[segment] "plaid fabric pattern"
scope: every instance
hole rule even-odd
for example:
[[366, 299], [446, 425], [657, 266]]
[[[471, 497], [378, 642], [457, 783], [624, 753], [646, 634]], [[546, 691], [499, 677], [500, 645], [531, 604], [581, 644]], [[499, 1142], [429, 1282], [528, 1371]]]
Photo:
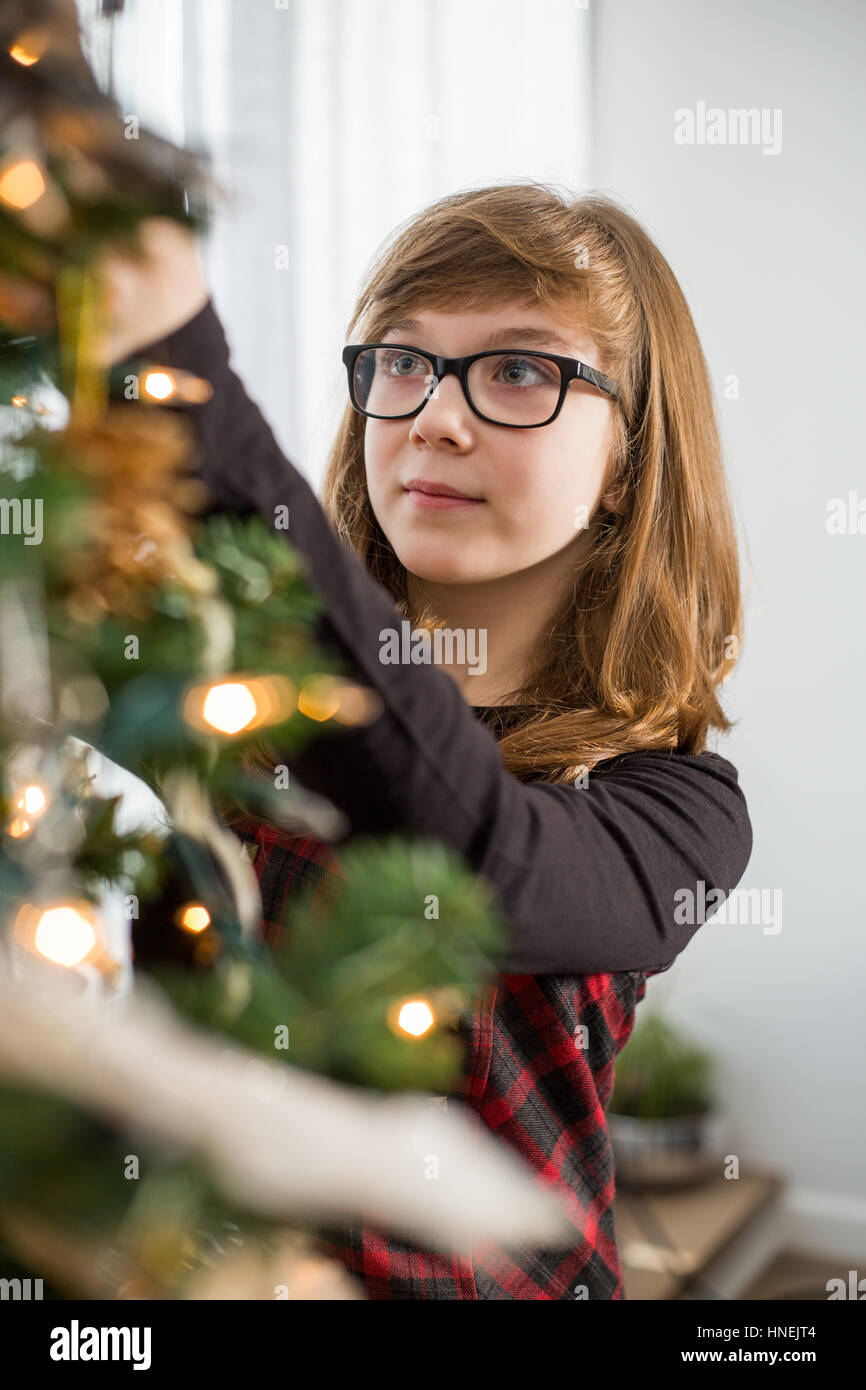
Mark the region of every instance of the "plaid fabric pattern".
[[[368, 1299], [624, 1299], [623, 1283], [614, 1229], [614, 1167], [605, 1114], [614, 1084], [614, 1059], [631, 1035], [636, 1007], [647, 991], [648, 970], [576, 976], [501, 975], [459, 1020], [466, 1059], [464, 1092], [447, 1098], [447, 1105], [464, 1104], [564, 1198], [574, 1227], [574, 1245], [551, 1250], [483, 1247], [468, 1260], [422, 1249], [364, 1224], [346, 1223], [323, 1234], [320, 1248], [361, 1280]], [[314, 894], [327, 893], [338, 870], [332, 850], [313, 837], [293, 835], [252, 819], [232, 828], [249, 847], [262, 895], [264, 935], [272, 951], [280, 950], [281, 921], [290, 895], [309, 883]]]

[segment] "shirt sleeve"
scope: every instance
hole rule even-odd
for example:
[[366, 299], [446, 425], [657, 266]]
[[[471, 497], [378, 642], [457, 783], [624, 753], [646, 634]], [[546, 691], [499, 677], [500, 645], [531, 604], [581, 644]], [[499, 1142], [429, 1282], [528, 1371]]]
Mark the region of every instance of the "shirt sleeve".
[[735, 767], [714, 752], [639, 751], [622, 755], [588, 774], [585, 787], [521, 781], [504, 768], [494, 736], [477, 718], [452, 679], [435, 665], [383, 664], [379, 656], [384, 628], [400, 630], [401, 618], [386, 590], [370, 577], [359, 558], [337, 537], [307, 481], [281, 451], [267, 423], [232, 368], [223, 327], [210, 300], [190, 321], [161, 341], [140, 350], [137, 357], [197, 373], [212, 382], [213, 396], [205, 404], [183, 407], [193, 420], [199, 445], [198, 475], [214, 500], [210, 511], [258, 512], [273, 526], [276, 508], [289, 508], [288, 539], [302, 556], [309, 583], [325, 603], [320, 635], [339, 650], [350, 671], [382, 696], [384, 710], [371, 724], [325, 732], [284, 760], [306, 787], [329, 798], [347, 815], [353, 833], [405, 833], [444, 841], [492, 885], [509, 928], [508, 946], [495, 963], [503, 973], [560, 974], [666, 969], [701, 924], [678, 907], [684, 889], [704, 903], [713, 890], [732, 891], [744, 872], [752, 850], [752, 828]]

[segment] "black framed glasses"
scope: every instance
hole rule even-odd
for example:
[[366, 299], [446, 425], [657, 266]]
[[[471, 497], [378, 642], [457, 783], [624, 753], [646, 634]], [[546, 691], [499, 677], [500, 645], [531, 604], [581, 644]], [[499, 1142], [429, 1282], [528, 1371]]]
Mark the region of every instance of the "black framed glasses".
[[420, 412], [448, 373], [457, 374], [470, 409], [484, 421], [512, 428], [536, 428], [550, 423], [558, 416], [572, 380], [583, 380], [615, 399], [619, 391], [615, 381], [579, 360], [550, 353], [509, 349], [490, 350], [454, 359], [427, 353], [409, 345], [392, 343], [347, 344], [341, 354], [347, 369], [351, 405], [362, 415], [380, 419], [408, 419]]

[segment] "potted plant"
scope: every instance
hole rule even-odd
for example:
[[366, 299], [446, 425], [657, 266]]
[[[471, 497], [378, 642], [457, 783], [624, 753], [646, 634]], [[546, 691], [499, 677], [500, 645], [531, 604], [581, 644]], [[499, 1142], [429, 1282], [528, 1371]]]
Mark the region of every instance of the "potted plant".
[[650, 1011], [636, 1024], [631, 1038], [618, 1059], [608, 1117], [618, 1187], [663, 1189], [692, 1184], [718, 1169], [721, 1117], [715, 1102], [713, 1087], [715, 1063], [712, 1053], [691, 1043], [657, 1012]]

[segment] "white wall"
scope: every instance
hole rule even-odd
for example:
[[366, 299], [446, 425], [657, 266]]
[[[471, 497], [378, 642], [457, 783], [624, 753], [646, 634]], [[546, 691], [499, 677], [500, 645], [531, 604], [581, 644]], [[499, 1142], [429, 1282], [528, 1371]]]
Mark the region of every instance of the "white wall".
[[[589, 158], [589, 12], [571, 0], [544, 0], [543, 20], [522, 0], [284, 0], [130, 0], [114, 24], [114, 83], [123, 110], [177, 143], [207, 150], [224, 195], [216, 202], [213, 226], [203, 248], [208, 278], [238, 369], [285, 451], [315, 485], [321, 476], [346, 402], [346, 378], [340, 355], [362, 274], [383, 239], [425, 204], [459, 187], [529, 175], [580, 184], [586, 181]], [[85, 19], [97, 0], [77, 0]]]
[[[594, 184], [624, 197], [671, 262], [691, 306], [716, 385], [730, 474], [751, 557], [751, 592], [742, 662], [729, 686], [728, 709], [740, 725], [718, 748], [737, 765], [753, 818], [756, 847], [742, 887], [782, 888], [784, 925], [776, 936], [759, 926], [705, 925], [670, 975], [651, 983], [650, 998], [668, 1000], [672, 1014], [720, 1053], [733, 1147], [745, 1163], [778, 1167], [790, 1177], [795, 1240], [866, 1257], [866, 1094], [863, 1041], [866, 916], [863, 707], [866, 534], [829, 535], [825, 525], [827, 501], [855, 489], [866, 500], [862, 421], [866, 292], [863, 272], [866, 9], [861, 0], [734, 0], [723, 6], [703, 0], [598, 0], [594, 7]], [[782, 109], [782, 148], [775, 156], [751, 145], [676, 145], [674, 111], [706, 106]], [[727, 375], [739, 377], [740, 399], [723, 398]]]

